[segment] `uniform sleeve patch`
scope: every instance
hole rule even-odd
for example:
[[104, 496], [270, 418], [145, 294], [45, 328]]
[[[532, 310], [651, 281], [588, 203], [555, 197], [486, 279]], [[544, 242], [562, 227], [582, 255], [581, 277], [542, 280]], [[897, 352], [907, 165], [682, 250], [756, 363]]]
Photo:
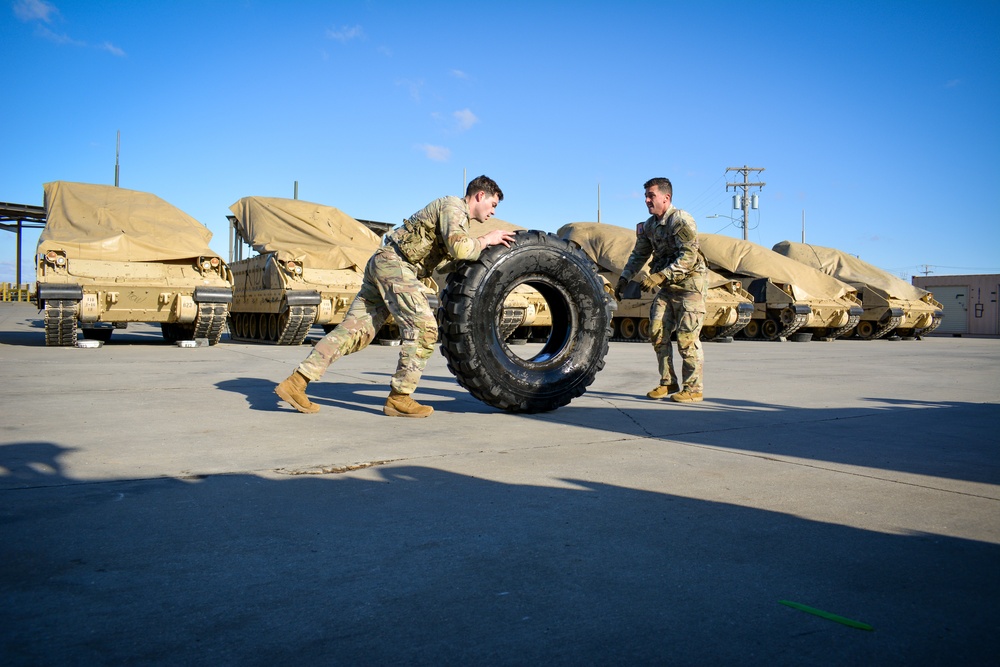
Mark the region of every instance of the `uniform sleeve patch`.
[[645, 223], [641, 222], [636, 225], [636, 236], [639, 237], [643, 235], [643, 228], [644, 224]]
[[682, 242], [689, 243], [697, 238], [697, 234], [691, 226], [684, 224], [678, 229], [677, 236]]
[[697, 229], [693, 220], [686, 216], [679, 216], [676, 226], [676, 237], [681, 241], [685, 243], [689, 243], [697, 239]]

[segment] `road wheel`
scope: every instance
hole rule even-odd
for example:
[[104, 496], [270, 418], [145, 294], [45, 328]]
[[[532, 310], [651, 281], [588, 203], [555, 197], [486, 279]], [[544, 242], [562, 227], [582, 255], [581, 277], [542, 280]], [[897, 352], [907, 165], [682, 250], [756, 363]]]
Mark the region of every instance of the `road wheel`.
[[856, 329], [856, 333], [859, 338], [866, 340], [871, 340], [876, 330], [876, 326], [874, 322], [870, 320], [863, 320], [858, 322]]
[[637, 327], [634, 319], [630, 318], [623, 318], [620, 322], [620, 334], [623, 339], [628, 340], [634, 340], [637, 334]]
[[761, 333], [766, 339], [771, 340], [777, 339], [781, 327], [777, 321], [770, 319], [765, 319], [761, 326]]
[[644, 318], [638, 321], [638, 335], [640, 340], [647, 343], [650, 339], [650, 321], [648, 318]]
[[[507, 411], [532, 413], [553, 410], [583, 394], [603, 367], [611, 328], [611, 304], [592, 261], [580, 250], [552, 234], [536, 231], [518, 231], [510, 248], [500, 245], [487, 248], [476, 262], [466, 262], [449, 276], [440, 311], [441, 350], [459, 384], [484, 403]], [[504, 300], [519, 285], [527, 285], [538, 291], [548, 304], [552, 318], [552, 329], [539, 350], [526, 359], [512, 351], [500, 332]]]
[[759, 338], [761, 329], [760, 321], [751, 319], [742, 330], [742, 334], [747, 338], [752, 339]]
[[257, 339], [264, 341], [269, 341], [268, 332], [268, 313], [259, 313], [257, 316], [257, 333], [258, 331]]

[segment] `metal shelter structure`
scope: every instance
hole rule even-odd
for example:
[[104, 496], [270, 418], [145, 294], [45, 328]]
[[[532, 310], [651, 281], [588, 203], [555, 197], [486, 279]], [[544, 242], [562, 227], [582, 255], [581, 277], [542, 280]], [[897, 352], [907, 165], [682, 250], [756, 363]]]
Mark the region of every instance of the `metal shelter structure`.
[[17, 238], [16, 243], [16, 284], [21, 285], [22, 230], [28, 228], [40, 229], [45, 227], [46, 215], [44, 207], [38, 206], [0, 202], [0, 229], [15, 233]]

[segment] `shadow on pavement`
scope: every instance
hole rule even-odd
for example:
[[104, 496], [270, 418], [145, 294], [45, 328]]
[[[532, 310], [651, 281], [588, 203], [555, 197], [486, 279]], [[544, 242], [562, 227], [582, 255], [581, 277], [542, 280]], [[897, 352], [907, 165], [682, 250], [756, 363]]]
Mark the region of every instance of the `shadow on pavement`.
[[[1000, 647], [994, 619], [1000, 592], [1000, 546], [929, 534], [885, 534], [806, 520], [792, 515], [578, 480], [554, 481], [555, 487], [507, 484], [419, 466], [387, 466], [361, 476], [307, 475], [272, 478], [242, 475], [85, 483], [64, 477], [57, 459], [68, 450], [48, 442], [0, 446], [0, 472], [32, 484], [2, 493], [0, 644], [5, 665], [50, 664], [708, 664], [828, 664], [833, 659], [842, 664], [993, 664]], [[874, 632], [860, 631], [780, 605], [779, 600], [797, 601], [873, 625]]]
[[[310, 383], [307, 392], [308, 398], [319, 406], [381, 415], [383, 406], [390, 390], [389, 383], [392, 373], [365, 372], [370, 376], [379, 380], [371, 382], [346, 382], [333, 378], [332, 372], [319, 381]], [[266, 378], [242, 378], [217, 382], [215, 386], [221, 390], [244, 395], [251, 410], [264, 411], [293, 411], [291, 407], [273, 393], [278, 381]], [[466, 414], [479, 414], [494, 413], [498, 411], [473, 398], [463, 389], [454, 384], [453, 377], [442, 380], [453, 384], [454, 389], [429, 386], [432, 380], [442, 381], [441, 377], [425, 376], [415, 395], [418, 400], [433, 405], [435, 400], [448, 401], [448, 411]], [[296, 366], [292, 365], [288, 370], [292, 372]]]
[[[636, 437], [645, 437], [747, 451], [764, 455], [778, 455], [998, 485], [1000, 481], [1000, 461], [998, 457], [1000, 405], [985, 403], [908, 401], [890, 398], [865, 398], [865, 405], [854, 408], [804, 408], [744, 400], [710, 399], [693, 407], [617, 394], [590, 392], [586, 395], [608, 401], [607, 407], [583, 407], [573, 404], [533, 418], [588, 427]], [[760, 437], [763, 423], [766, 437]]]

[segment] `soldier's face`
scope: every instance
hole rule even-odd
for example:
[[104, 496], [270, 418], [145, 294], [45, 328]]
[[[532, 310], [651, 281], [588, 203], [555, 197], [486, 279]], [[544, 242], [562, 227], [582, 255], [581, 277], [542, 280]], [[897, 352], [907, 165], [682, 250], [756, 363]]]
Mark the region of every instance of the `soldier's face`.
[[487, 196], [484, 191], [480, 191], [476, 195], [470, 207], [470, 217], [477, 220], [484, 222], [493, 215], [499, 202], [499, 195]]
[[647, 208], [651, 215], [658, 217], [662, 217], [669, 209], [671, 201], [671, 196], [663, 194], [657, 186], [651, 186], [645, 190], [645, 201]]

